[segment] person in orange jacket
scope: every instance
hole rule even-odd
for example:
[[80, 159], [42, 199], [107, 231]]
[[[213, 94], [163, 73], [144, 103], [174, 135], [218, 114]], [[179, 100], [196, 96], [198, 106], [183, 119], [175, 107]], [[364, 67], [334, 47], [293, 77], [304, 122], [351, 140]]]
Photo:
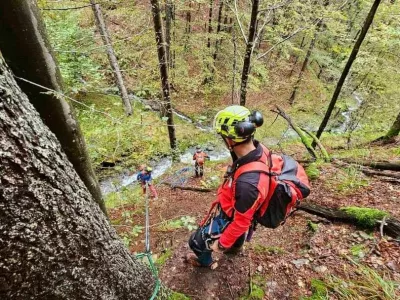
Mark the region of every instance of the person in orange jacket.
[[195, 160], [195, 177], [202, 177], [204, 173], [204, 167], [205, 159], [209, 158], [209, 156], [203, 151], [202, 150], [200, 146], [196, 146], [196, 151], [193, 156], [193, 160]]

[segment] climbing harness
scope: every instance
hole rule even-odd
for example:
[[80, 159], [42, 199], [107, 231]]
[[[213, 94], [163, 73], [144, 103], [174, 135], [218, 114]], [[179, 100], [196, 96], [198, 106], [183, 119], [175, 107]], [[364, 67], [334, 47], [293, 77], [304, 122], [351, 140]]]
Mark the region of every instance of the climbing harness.
[[156, 285], [150, 300], [154, 300], [156, 297], [160, 289], [161, 284], [158, 275], [158, 273], [153, 260], [152, 258], [152, 254], [150, 248], [149, 216], [149, 187], [147, 182], [146, 181], [145, 208], [145, 252], [137, 254], [136, 257], [137, 259], [141, 259], [144, 257], [146, 257], [149, 263], [150, 270], [151, 270], [156, 280]]

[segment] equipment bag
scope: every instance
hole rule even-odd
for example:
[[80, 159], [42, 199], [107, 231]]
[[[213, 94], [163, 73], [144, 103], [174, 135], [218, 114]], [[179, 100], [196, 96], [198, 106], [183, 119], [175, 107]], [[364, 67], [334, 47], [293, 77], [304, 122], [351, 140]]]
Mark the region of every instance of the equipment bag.
[[308, 178], [303, 167], [296, 161], [292, 157], [285, 155], [272, 154], [267, 148], [263, 147], [266, 161], [259, 161], [251, 162], [240, 167], [234, 172], [234, 182], [242, 173], [255, 172], [266, 173], [270, 177], [267, 197], [260, 201], [257, 211], [254, 217], [256, 222], [268, 228], [275, 228], [283, 224], [290, 213], [300, 202], [310, 194], [310, 186]]

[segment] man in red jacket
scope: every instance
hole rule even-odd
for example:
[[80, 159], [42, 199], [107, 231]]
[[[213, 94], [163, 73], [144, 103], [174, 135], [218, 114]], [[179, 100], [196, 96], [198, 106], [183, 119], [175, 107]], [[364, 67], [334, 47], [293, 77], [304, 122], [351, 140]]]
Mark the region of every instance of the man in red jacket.
[[246, 107], [235, 105], [226, 108], [218, 113], [214, 120], [214, 128], [221, 136], [231, 153], [233, 164], [229, 167], [223, 183], [219, 188], [217, 198], [212, 205], [209, 213], [196, 231], [190, 236], [189, 245], [195, 254], [189, 254], [185, 259], [194, 266], [215, 268], [217, 264], [212, 261], [212, 252], [236, 252], [242, 248], [248, 231], [252, 225], [253, 218], [255, 213], [268, 194], [269, 176], [258, 171], [244, 173], [234, 180], [234, 172], [242, 165], [255, 161], [266, 161], [267, 158], [262, 146], [258, 141], [254, 140], [255, 129], [263, 124], [262, 113], [256, 112], [251, 113]]

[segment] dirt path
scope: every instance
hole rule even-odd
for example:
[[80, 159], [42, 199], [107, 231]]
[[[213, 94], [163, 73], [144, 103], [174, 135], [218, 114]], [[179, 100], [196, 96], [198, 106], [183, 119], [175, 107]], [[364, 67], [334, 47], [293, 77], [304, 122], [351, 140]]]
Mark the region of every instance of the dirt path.
[[[215, 193], [202, 193], [189, 191], [173, 190], [162, 185], [159, 189], [160, 199], [151, 201], [151, 250], [159, 257], [166, 253], [170, 253], [169, 257], [159, 268], [159, 276], [164, 284], [174, 290], [184, 294], [192, 299], [238, 299], [249, 294], [250, 282], [254, 293], [259, 288], [265, 292], [264, 298], [253, 299], [298, 299], [302, 296], [311, 296], [311, 279], [316, 278], [323, 278], [330, 274], [346, 279], [358, 276], [354, 265], [350, 260], [358, 261], [400, 282], [400, 250], [399, 243], [391, 239], [381, 239], [378, 232], [368, 233], [349, 225], [337, 223], [333, 224], [326, 220], [301, 212], [296, 213], [285, 225], [273, 231], [259, 226], [250, 244], [246, 242], [244, 252], [234, 257], [223, 254], [218, 256], [219, 266], [216, 270], [198, 269], [184, 263], [184, 256], [191, 251], [186, 244], [190, 233], [186, 228], [170, 229], [166, 226], [160, 226], [161, 222], [180, 216], [193, 216], [199, 221], [207, 211], [211, 202], [215, 199]], [[313, 183], [313, 192], [308, 201], [334, 207], [348, 205], [375, 207], [389, 211], [396, 217], [400, 217], [400, 186], [372, 179], [367, 187], [363, 187], [345, 195], [338, 195], [330, 185], [330, 180], [339, 171], [332, 167], [325, 170], [318, 181]], [[132, 252], [142, 251], [144, 247], [144, 237], [140, 234], [131, 247]], [[199, 180], [191, 179], [187, 185], [200, 186]], [[317, 225], [312, 231], [310, 221]]]

